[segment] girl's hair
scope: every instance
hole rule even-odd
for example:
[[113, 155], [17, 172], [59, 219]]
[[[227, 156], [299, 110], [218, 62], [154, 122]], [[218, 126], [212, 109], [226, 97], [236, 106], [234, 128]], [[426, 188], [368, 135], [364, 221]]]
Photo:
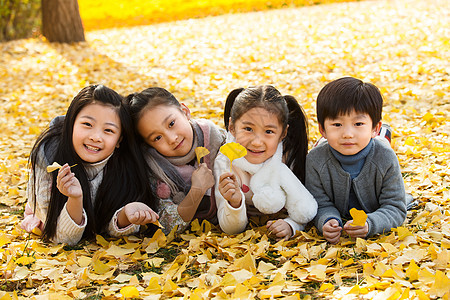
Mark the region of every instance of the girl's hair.
[[[87, 223], [84, 233], [84, 238], [92, 238], [95, 234], [104, 232], [107, 228], [109, 222], [116, 211], [128, 203], [137, 201], [145, 203], [156, 210], [157, 202], [150, 185], [149, 176], [151, 175], [142, 162], [144, 158], [136, 143], [132, 122], [129, 111], [122, 101], [122, 97], [113, 90], [102, 85], [92, 85], [82, 89], [73, 99], [62, 122], [55, 122], [39, 136], [31, 151], [30, 160], [34, 180], [33, 189], [33, 201], [35, 202], [36, 183], [35, 170], [38, 163], [38, 155], [42, 146], [46, 154], [49, 150], [53, 157], [47, 158], [62, 165], [66, 163], [70, 165], [77, 164], [72, 170], [79, 181], [83, 191], [83, 207], [87, 215]], [[92, 201], [89, 182], [87, 174], [83, 166], [84, 162], [75, 151], [72, 140], [74, 125], [76, 117], [83, 108], [93, 103], [105, 105], [115, 108], [121, 123], [121, 138], [120, 147], [115, 149], [108, 161], [103, 172], [103, 178], [96, 195], [94, 205]], [[57, 219], [68, 198], [60, 193], [56, 186], [57, 172], [53, 172], [50, 200], [42, 238], [48, 240], [55, 236]]]
[[183, 191], [185, 186], [184, 180], [167, 160], [153, 148], [148, 145], [137, 131], [137, 125], [143, 114], [147, 111], [160, 105], [169, 106], [174, 106], [182, 110], [181, 104], [172, 93], [161, 87], [150, 87], [138, 93], [133, 93], [128, 95], [125, 100], [130, 111], [134, 123], [135, 133], [143, 147], [144, 151], [147, 151], [151, 154], [147, 163], [152, 171], [154, 176], [158, 179], [168, 184], [172, 192]]
[[308, 125], [305, 112], [294, 97], [289, 95], [283, 96], [277, 89], [270, 85], [264, 85], [246, 88], [239, 88], [231, 91], [226, 100], [224, 111], [224, 120], [225, 126], [228, 131], [230, 122], [233, 124], [246, 112], [253, 108], [263, 108], [277, 117], [284, 130], [289, 126], [287, 133], [283, 143], [283, 155], [286, 160], [286, 165], [290, 167], [294, 174], [304, 183], [305, 173], [305, 163], [308, 146]]
[[351, 77], [344, 77], [333, 81], [324, 86], [319, 93], [317, 99], [317, 105], [316, 109], [318, 122], [323, 127], [326, 119], [334, 119], [341, 115], [345, 115], [353, 111], [360, 113], [367, 113], [370, 117], [374, 127], [381, 120], [382, 114], [383, 98], [378, 88], [374, 85], [370, 83], [366, 83], [358, 79]]
[[151, 87], [146, 89], [139, 93], [133, 93], [127, 96], [125, 100], [130, 108], [132, 118], [136, 126], [142, 115], [145, 111], [153, 108], [160, 105], [175, 106], [181, 109], [181, 105], [172, 93], [163, 88], [157, 87]]

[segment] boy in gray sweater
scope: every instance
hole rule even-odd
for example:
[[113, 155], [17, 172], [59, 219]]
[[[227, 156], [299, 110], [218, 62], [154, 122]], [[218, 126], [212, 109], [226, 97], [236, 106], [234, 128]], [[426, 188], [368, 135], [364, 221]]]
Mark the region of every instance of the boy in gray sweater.
[[[406, 217], [405, 188], [398, 160], [387, 139], [378, 136], [381, 126], [381, 119], [383, 100], [380, 92], [376, 86], [351, 77], [344, 77], [328, 83], [319, 93], [317, 100], [317, 115], [320, 132], [325, 139], [308, 153], [306, 161], [306, 180], [305, 185], [318, 202], [318, 212], [314, 220], [315, 225], [328, 241], [333, 244], [338, 242], [343, 229], [350, 237], [357, 237], [364, 238], [388, 231], [402, 224]], [[364, 226], [352, 226], [352, 222], [349, 212], [352, 207], [366, 212], [368, 217]], [[342, 220], [349, 220], [344, 225]]]

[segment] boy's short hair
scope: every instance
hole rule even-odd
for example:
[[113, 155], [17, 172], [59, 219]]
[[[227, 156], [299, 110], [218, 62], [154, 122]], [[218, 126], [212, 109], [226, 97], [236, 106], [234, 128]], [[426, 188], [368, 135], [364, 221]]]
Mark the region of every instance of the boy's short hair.
[[366, 83], [358, 79], [351, 77], [344, 77], [333, 81], [324, 86], [319, 93], [317, 99], [316, 111], [319, 124], [324, 128], [324, 123], [327, 118], [334, 119], [341, 115], [345, 115], [353, 111], [360, 113], [367, 113], [371, 118], [373, 128], [381, 120], [382, 114], [383, 98], [378, 88], [374, 85], [370, 83]]

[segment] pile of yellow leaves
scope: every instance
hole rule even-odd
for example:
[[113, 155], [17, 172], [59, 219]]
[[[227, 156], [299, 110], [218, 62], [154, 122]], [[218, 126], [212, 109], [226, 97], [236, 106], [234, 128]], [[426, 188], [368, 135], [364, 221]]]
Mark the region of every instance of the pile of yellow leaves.
[[[0, 201], [0, 299], [56, 298], [63, 299], [170, 299], [174, 298], [207, 299], [325, 298], [342, 299], [449, 299], [450, 271], [450, 85], [449, 2], [444, 0], [381, 0], [332, 4], [164, 23], [150, 26], [87, 32], [87, 42], [70, 45], [51, 44], [37, 39], [14, 41], [0, 44]], [[409, 213], [405, 224], [389, 233], [365, 240], [343, 237], [338, 245], [330, 245], [312, 228], [287, 241], [277, 242], [268, 238], [263, 227], [254, 226], [240, 235], [226, 235], [209, 223], [201, 224], [194, 222], [191, 229], [180, 235], [133, 236], [117, 239], [98, 236], [95, 242], [83, 242], [76, 248], [42, 243], [36, 235], [24, 233], [19, 226], [26, 200], [27, 160], [33, 143], [52, 118], [64, 113], [74, 95], [87, 84], [102, 83], [124, 94], [157, 85], [168, 89], [190, 107], [193, 117], [209, 119], [222, 126], [224, 99], [233, 88], [261, 84], [272, 84], [285, 94], [294, 95], [304, 107], [310, 121], [311, 146], [319, 137], [315, 115], [315, 99], [320, 88], [329, 81], [347, 75], [377, 84], [385, 98], [383, 121], [391, 125], [394, 131], [392, 146], [399, 158], [406, 188], [421, 203]]]

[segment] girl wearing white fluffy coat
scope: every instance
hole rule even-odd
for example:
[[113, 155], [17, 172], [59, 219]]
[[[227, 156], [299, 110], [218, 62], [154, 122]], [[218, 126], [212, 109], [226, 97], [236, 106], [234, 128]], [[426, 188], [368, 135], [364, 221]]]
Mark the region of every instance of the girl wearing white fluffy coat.
[[269, 215], [269, 220], [266, 225], [269, 232], [278, 239], [288, 239], [294, 235], [296, 231], [304, 229], [304, 225], [313, 219], [317, 211], [317, 203], [313, 197], [303, 185], [305, 174], [304, 168], [308, 145], [307, 123], [304, 112], [294, 97], [281, 95], [279, 91], [270, 85], [260, 86], [233, 90], [227, 97], [224, 114], [225, 125], [228, 130], [227, 142], [237, 142], [246, 148], [247, 154], [243, 157], [233, 161], [231, 173], [229, 159], [220, 152], [216, 158], [214, 169], [214, 173], [216, 181], [215, 190], [218, 222], [221, 228], [225, 233], [234, 234], [243, 232], [248, 224], [248, 216]]

